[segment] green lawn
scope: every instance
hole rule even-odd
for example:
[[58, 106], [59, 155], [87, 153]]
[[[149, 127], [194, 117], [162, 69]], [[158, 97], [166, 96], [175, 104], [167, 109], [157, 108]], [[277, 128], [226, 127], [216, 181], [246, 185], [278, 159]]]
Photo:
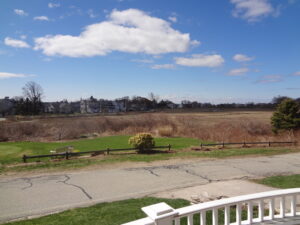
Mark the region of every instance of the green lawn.
[[275, 176], [269, 177], [259, 180], [254, 180], [255, 182], [269, 186], [277, 188], [299, 188], [300, 186], [300, 176], [298, 173], [297, 175], [281, 176]]
[[[21, 158], [23, 154], [31, 155], [35, 155], [50, 154], [50, 150], [60, 147], [67, 146], [74, 146], [75, 150], [82, 151], [97, 150], [101, 150], [109, 148], [113, 149], [116, 148], [129, 148], [131, 147], [128, 143], [129, 136], [107, 136], [109, 137], [104, 137], [92, 139], [86, 139], [59, 143], [53, 142], [10, 142], [6, 142], [0, 143], [0, 164], [9, 164], [19, 162], [21, 162]], [[165, 146], [171, 144], [173, 149], [177, 150], [189, 147], [193, 145], [199, 145], [200, 141], [196, 139], [188, 138], [155, 138], [156, 146]]]
[[[120, 201], [109, 203], [102, 203], [89, 207], [70, 210], [60, 213], [39, 218], [9, 223], [5, 225], [76, 225], [118, 225], [138, 219], [146, 217], [146, 215], [142, 212], [141, 207], [147, 206], [161, 202], [164, 202], [174, 208], [180, 208], [191, 204], [186, 200], [178, 199], [165, 199], [149, 197], [145, 197], [147, 198], [133, 199]], [[208, 210], [206, 218], [208, 225], [212, 224], [212, 212]], [[222, 224], [224, 223], [224, 210], [219, 210], [219, 223]], [[235, 209], [232, 208], [230, 218], [231, 222], [235, 222]], [[199, 214], [194, 216], [194, 224], [200, 224], [199, 218]], [[243, 210], [242, 214], [242, 218], [246, 220], [246, 210]], [[181, 222], [182, 225], [186, 225], [187, 223], [186, 217]], [[254, 216], [257, 217], [257, 210], [254, 210]]]
[[[129, 148], [128, 141], [129, 136], [111, 136], [107, 137], [104, 137], [92, 139], [85, 139], [60, 143], [52, 142], [47, 143], [43, 142], [6, 142], [0, 143], [0, 174], [11, 171], [37, 170], [44, 169], [70, 169], [79, 168], [92, 165], [107, 164], [129, 161], [138, 162], [149, 162], [157, 160], [167, 160], [173, 158], [195, 158], [200, 157], [205, 158], [221, 158], [238, 156], [257, 155], [270, 155], [290, 153], [300, 151], [300, 149], [284, 147], [260, 148], [248, 148], [222, 149], [216, 149], [209, 151], [192, 151], [182, 150], [192, 146], [199, 146], [200, 142], [205, 143], [209, 143], [197, 139], [176, 137], [178, 138], [155, 138], [156, 144], [158, 146], [171, 144], [172, 148], [175, 152], [171, 153], [143, 154], [136, 154], [135, 151], [127, 152], [114, 152], [109, 155], [85, 158], [71, 158], [71, 160], [59, 160], [54, 161], [47, 158], [43, 158], [40, 163], [32, 164], [33, 163], [21, 164], [23, 154], [30, 155], [50, 154], [50, 150], [60, 147], [72, 145], [78, 151], [99, 150], [109, 148]], [[38, 159], [29, 159], [28, 162], [34, 162]]]
[[[79, 158], [72, 158], [71, 160], [51, 161], [47, 158], [39, 159], [43, 162], [36, 164], [27, 164], [15, 166], [10, 166], [19, 163], [21, 163], [23, 154], [30, 155], [50, 154], [50, 150], [60, 147], [67, 146], [74, 146], [75, 151], [80, 151], [101, 150], [109, 148], [113, 149], [116, 148], [131, 148], [128, 144], [129, 136], [107, 136], [109, 137], [104, 137], [92, 139], [85, 139], [60, 143], [54, 142], [6, 142], [0, 143], [0, 173], [7, 171], [19, 171], [37, 169], [56, 169], [54, 168], [70, 169], [87, 166], [89, 165], [127, 161], [143, 161], [147, 162], [155, 160], [160, 160], [169, 159], [170, 157], [174, 157], [174, 154], [135, 154], [135, 151], [132, 151], [127, 154], [123, 152], [115, 152], [110, 155], [103, 157]], [[201, 142], [197, 139], [176, 137], [174, 138], [155, 138], [156, 146], [164, 146], [171, 144], [173, 150], [177, 151], [195, 145], [199, 145]], [[28, 162], [34, 162], [38, 159], [29, 159]], [[206, 144], [210, 142], [202, 142]]]

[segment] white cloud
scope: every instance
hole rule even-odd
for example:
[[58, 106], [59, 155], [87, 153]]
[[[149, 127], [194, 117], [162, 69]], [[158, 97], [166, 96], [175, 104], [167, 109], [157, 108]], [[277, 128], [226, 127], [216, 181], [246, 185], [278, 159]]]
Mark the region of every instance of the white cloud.
[[20, 38], [24, 40], [28, 37], [25, 35], [21, 35]]
[[16, 78], [22, 78], [30, 76], [33, 76], [31, 75], [22, 74], [10, 73], [4, 72], [0, 72], [0, 79]]
[[300, 71], [298, 71], [293, 74], [295, 76], [300, 76]]
[[169, 20], [175, 23], [176, 21], [177, 23], [177, 17], [173, 16], [168, 17]]
[[60, 4], [58, 3], [48, 3], [48, 7], [51, 8], [55, 8], [60, 7]]
[[266, 17], [274, 13], [278, 14], [269, 1], [270, 0], [230, 0], [231, 3], [235, 5], [235, 7], [232, 13], [233, 16], [241, 18], [251, 22], [259, 21], [261, 18]]
[[197, 67], [217, 67], [223, 65], [223, 64], [225, 61], [221, 55], [213, 54], [214, 55], [197, 54], [193, 54], [191, 58], [179, 57], [175, 58], [176, 64], [184, 66]]
[[283, 79], [281, 75], [268, 75], [264, 76], [255, 83], [274, 83], [282, 81]]
[[5, 45], [12, 46], [10, 47], [23, 48], [28, 48], [30, 47], [25, 41], [14, 39], [8, 37], [7, 36], [4, 40]]
[[49, 21], [49, 18], [46, 16], [37, 16], [32, 19], [36, 20], [45, 21]]
[[153, 63], [154, 61], [150, 59], [135, 59], [131, 61], [133, 62], [146, 63]]
[[244, 62], [251, 61], [255, 58], [254, 57], [250, 57], [246, 55], [241, 54], [237, 54], [233, 56], [233, 59], [238, 62]]
[[29, 14], [24, 11], [25, 10], [20, 9], [14, 9], [14, 13], [20, 16], [26, 16]]
[[120, 11], [114, 10], [108, 17], [109, 20], [87, 26], [79, 36], [65, 35], [46, 36], [35, 39], [35, 50], [42, 50], [44, 54], [50, 56], [61, 55], [59, 56], [80, 57], [89, 57], [99, 55], [105, 55], [113, 51], [116, 51], [132, 53], [143, 53], [156, 55], [159, 54], [175, 52], [185, 52], [193, 45], [199, 44], [199, 41], [192, 41], [189, 34], [180, 32], [173, 29], [167, 21], [149, 15], [142, 11], [135, 9], [127, 9], [129, 10]]
[[157, 64], [150, 67], [153, 69], [173, 69], [176, 67], [172, 64]]
[[233, 69], [228, 72], [228, 75], [231, 76], [241, 76], [247, 73], [248, 71], [249, 73], [249, 69], [247, 68], [236, 68], [238, 69]]

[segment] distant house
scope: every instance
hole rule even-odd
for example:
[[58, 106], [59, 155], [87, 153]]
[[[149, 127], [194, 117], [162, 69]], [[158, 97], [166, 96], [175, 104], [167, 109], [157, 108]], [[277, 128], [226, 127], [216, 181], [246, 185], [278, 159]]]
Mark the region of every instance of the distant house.
[[10, 97], [5, 97], [4, 99], [0, 99], [0, 116], [5, 117], [3, 116], [10, 115], [14, 114], [14, 100], [9, 98]]
[[68, 114], [72, 113], [72, 108], [70, 103], [67, 102], [69, 101], [63, 101], [59, 103], [59, 112], [62, 114]]
[[54, 103], [47, 102], [45, 103], [44, 104], [44, 113], [55, 113], [56, 110], [55, 109]]
[[80, 100], [80, 113], [84, 113], [82, 114], [89, 113], [97, 113], [101, 112], [100, 105], [99, 101], [96, 99], [92, 97], [90, 99], [84, 100]]
[[44, 104], [43, 102], [44, 109], [44, 113], [57, 114], [61, 113], [60, 112], [60, 103], [58, 102], [45, 102]]

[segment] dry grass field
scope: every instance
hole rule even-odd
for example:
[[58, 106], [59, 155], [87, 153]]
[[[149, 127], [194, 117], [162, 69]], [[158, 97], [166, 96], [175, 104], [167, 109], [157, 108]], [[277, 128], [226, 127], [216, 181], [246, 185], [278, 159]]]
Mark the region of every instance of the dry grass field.
[[[54, 118], [49, 117], [43, 118], [25, 118], [19, 120], [13, 118], [0, 122], [0, 140], [17, 141], [53, 141], [70, 140], [79, 138], [90, 137], [116, 135], [131, 135], [140, 132], [150, 132], [156, 136], [169, 137], [175, 137], [179, 136], [184, 137], [198, 138], [203, 140], [218, 141], [258, 141], [287, 140], [291, 138], [286, 134], [274, 135], [271, 130], [270, 119], [272, 112], [268, 111], [234, 111], [232, 112], [206, 112], [184, 113], [146, 113], [118, 115], [108, 115]], [[295, 137], [300, 137], [299, 132]]]

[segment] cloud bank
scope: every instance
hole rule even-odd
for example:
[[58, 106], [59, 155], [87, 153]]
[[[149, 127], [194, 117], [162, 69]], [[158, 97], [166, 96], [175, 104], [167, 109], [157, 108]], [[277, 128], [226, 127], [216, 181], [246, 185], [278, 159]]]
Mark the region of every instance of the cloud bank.
[[113, 51], [117, 51], [131, 53], [143, 53], [156, 55], [160, 54], [176, 52], [185, 52], [193, 45], [199, 44], [199, 42], [191, 40], [189, 33], [182, 33], [172, 28], [169, 22], [156, 17], [151, 16], [142, 11], [135, 9], [130, 9], [122, 11], [115, 10], [108, 16], [108, 20], [87, 26], [81, 34], [77, 36], [67, 35], [44, 36], [35, 39], [35, 50], [41, 50], [45, 55], [52, 56], [85, 57], [89, 57], [101, 55], [106, 55]]

